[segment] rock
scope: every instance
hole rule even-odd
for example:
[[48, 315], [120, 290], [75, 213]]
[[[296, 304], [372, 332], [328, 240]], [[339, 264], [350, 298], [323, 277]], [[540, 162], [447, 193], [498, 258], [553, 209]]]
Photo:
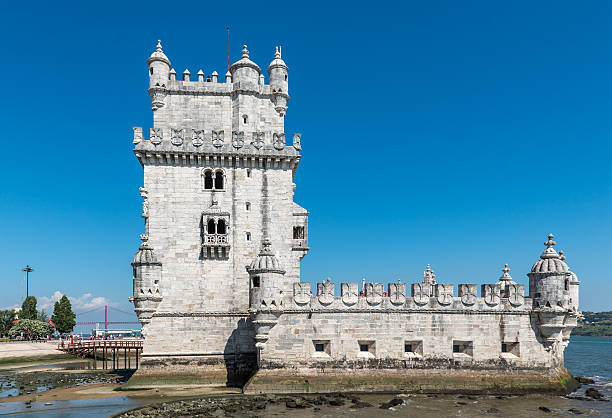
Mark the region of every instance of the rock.
[[355, 403], [354, 407], [355, 406], [357, 408], [366, 408], [373, 407], [373, 405], [367, 402], [360, 402], [362, 401]]
[[596, 382], [592, 379], [580, 376], [576, 376], [578, 377], [575, 377], [575, 380], [582, 384], [593, 384]]
[[577, 415], [584, 414], [584, 412], [575, 408], [571, 408], [567, 411]]
[[500, 413], [500, 410], [499, 410], [495, 408], [491, 408], [486, 411], [488, 413]]
[[551, 411], [550, 409], [544, 406], [540, 406], [538, 409], [541, 411], [548, 413], [552, 412]]
[[403, 405], [406, 403], [401, 399], [395, 398], [388, 402], [390, 406], [394, 407], [395, 406]]
[[457, 405], [467, 405], [467, 403], [465, 402], [460, 401], [455, 403], [459, 404]]
[[585, 393], [585, 395], [593, 399], [599, 400], [604, 399], [604, 397], [597, 389], [593, 388], [588, 388]]
[[332, 399], [328, 401], [328, 404], [331, 406], [342, 406], [346, 403], [343, 400], [339, 399]]

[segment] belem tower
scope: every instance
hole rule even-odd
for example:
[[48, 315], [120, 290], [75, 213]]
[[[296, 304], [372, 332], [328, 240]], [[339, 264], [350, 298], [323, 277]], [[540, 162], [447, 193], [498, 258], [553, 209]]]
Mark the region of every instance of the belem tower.
[[144, 170], [142, 243], [133, 260], [133, 302], [145, 337], [142, 366], [134, 378], [155, 376], [161, 381], [185, 378], [202, 383], [244, 386], [244, 392], [292, 392], [348, 390], [481, 390], [488, 391], [561, 390], [569, 376], [563, 365], [563, 353], [578, 318], [578, 280], [550, 235], [541, 254], [528, 274], [529, 289], [513, 280], [507, 265], [486, 285], [441, 283], [428, 264], [418, 283], [333, 283], [328, 279], [315, 285], [300, 281], [300, 262], [308, 252], [308, 212], [294, 201], [294, 177], [300, 160], [301, 134], [294, 133], [289, 144], [284, 126], [289, 101], [288, 70], [278, 47], [264, 75], [258, 65], [249, 59], [247, 47], [221, 80], [217, 72], [177, 75], [159, 43], [148, 60], [149, 92], [152, 100], [153, 124], [147, 140], [141, 128], [134, 127], [134, 152]]

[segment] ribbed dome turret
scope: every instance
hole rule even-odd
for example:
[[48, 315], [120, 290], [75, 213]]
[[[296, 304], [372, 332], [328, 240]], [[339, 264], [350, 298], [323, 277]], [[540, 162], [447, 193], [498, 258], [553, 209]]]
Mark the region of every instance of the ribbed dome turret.
[[230, 73], [234, 76], [235, 71], [244, 68], [251, 68], [257, 72], [257, 76], [258, 78], [260, 73], [261, 75], [261, 71], [258, 65], [249, 59], [249, 52], [245, 44], [242, 51], [242, 58], [238, 61], [232, 64], [230, 68]]
[[149, 58], [148, 57], [147, 63], [150, 64], [155, 61], [160, 61], [165, 62], [170, 68], [171, 64], [170, 61], [164, 53], [162, 49], [161, 42], [161, 40], [158, 40], [156, 51], [153, 52]]
[[281, 55], [279, 48], [280, 47], [276, 47], [275, 56], [275, 58], [271, 62], [268, 67], [268, 72], [270, 73], [273, 68], [279, 67], [284, 68], [288, 72], [288, 68], [285, 62], [282, 60]]
[[262, 242], [262, 246], [261, 250], [259, 254], [252, 262], [248, 269], [249, 273], [274, 272], [283, 274], [286, 272], [281, 267], [278, 259], [273, 253], [271, 249], [271, 242], [268, 238], [264, 238]]
[[531, 270], [531, 273], [546, 273], [569, 272], [569, 267], [563, 260], [563, 258], [557, 253], [553, 247], [556, 243], [553, 239], [553, 234], [549, 234], [548, 241], [543, 244], [547, 247], [541, 255], [541, 259], [534, 264]]
[[138, 251], [134, 257], [133, 265], [138, 264], [161, 264], [157, 259], [155, 254], [152, 248], [148, 245], [148, 243], [145, 239], [140, 246]]

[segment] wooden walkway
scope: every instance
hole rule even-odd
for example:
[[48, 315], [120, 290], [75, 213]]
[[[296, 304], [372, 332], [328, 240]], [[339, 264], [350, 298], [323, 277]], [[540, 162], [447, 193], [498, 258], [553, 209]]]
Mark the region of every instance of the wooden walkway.
[[[102, 361], [102, 369], [129, 369], [133, 368], [138, 369], [140, 356], [142, 352], [143, 340], [96, 340], [92, 341], [84, 341], [76, 343], [70, 343], [58, 344], [57, 350], [83, 358], [90, 358], [94, 360], [94, 367], [97, 368], [98, 361]], [[121, 367], [121, 360], [123, 360], [123, 367]], [[133, 356], [135, 361], [131, 360]]]

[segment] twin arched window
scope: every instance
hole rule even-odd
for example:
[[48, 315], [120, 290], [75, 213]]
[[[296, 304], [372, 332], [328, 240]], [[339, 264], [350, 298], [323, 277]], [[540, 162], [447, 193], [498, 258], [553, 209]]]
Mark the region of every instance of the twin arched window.
[[206, 190], [223, 190], [224, 188], [225, 176], [222, 170], [219, 169], [214, 171], [211, 169], [204, 169], [202, 173], [203, 181], [203, 188]]
[[221, 219], [216, 222], [215, 221], [214, 219], [209, 219], [207, 223], [207, 226], [206, 231], [207, 235], [212, 235], [216, 234], [223, 235], [227, 233], [227, 228], [225, 220]]

